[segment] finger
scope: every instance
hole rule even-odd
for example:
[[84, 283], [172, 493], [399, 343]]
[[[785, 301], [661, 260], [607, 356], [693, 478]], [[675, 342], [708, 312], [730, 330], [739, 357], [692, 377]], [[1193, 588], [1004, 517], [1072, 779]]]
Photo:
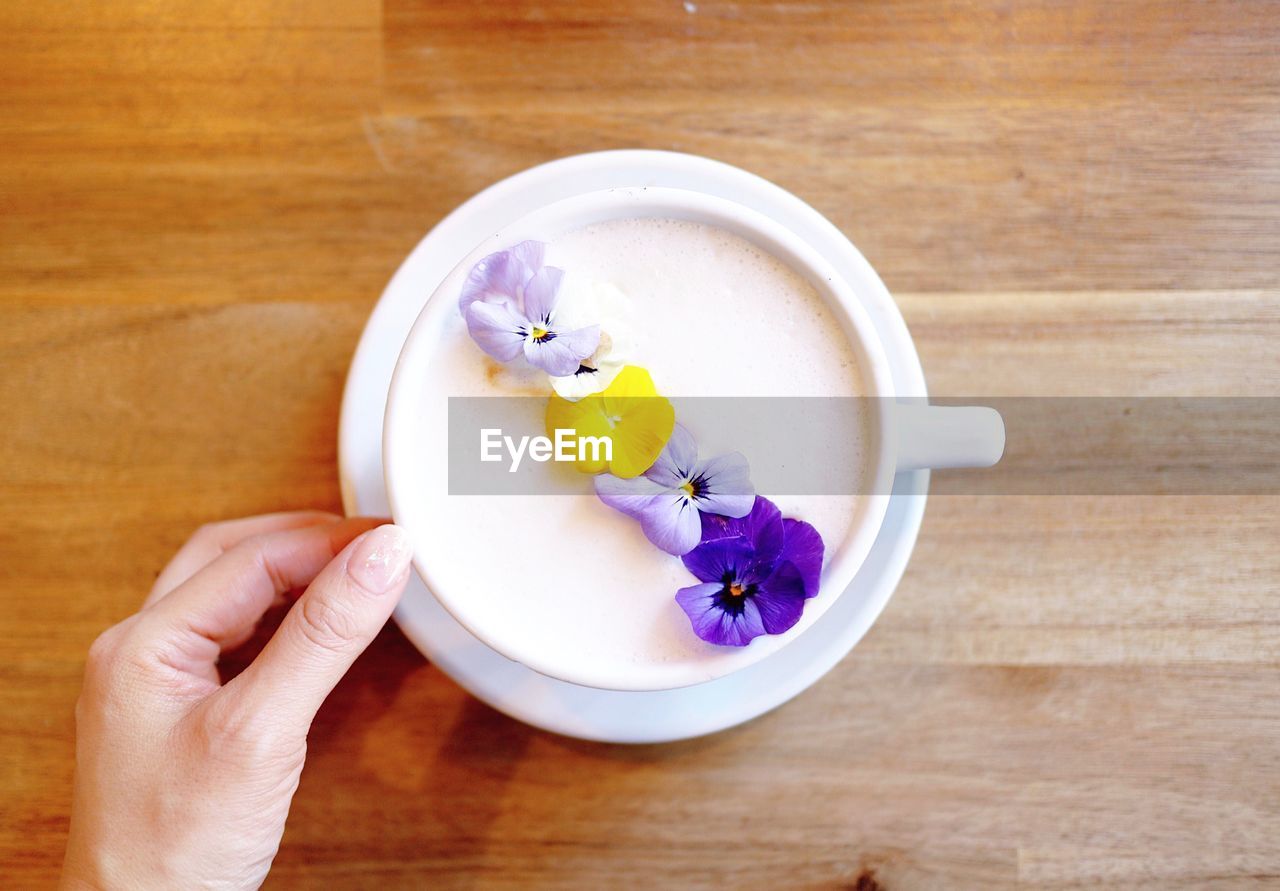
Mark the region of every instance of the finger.
[[361, 536], [326, 566], [294, 606], [257, 659], [218, 693], [233, 707], [284, 722], [281, 726], [305, 733], [321, 703], [388, 620], [408, 581], [410, 550], [406, 534], [394, 525], [383, 525]]
[[276, 513], [208, 524], [199, 528], [178, 551], [158, 576], [144, 604], [147, 607], [176, 588], [223, 553], [248, 537], [327, 523], [332, 524], [341, 519], [338, 515], [320, 510]]
[[139, 619], [157, 635], [175, 639], [195, 637], [213, 643], [215, 648], [199, 647], [199, 652], [212, 663], [219, 651], [246, 637], [279, 594], [305, 587], [349, 542], [381, 521], [368, 518], [354, 518], [331, 524], [311, 526], [257, 535], [242, 540], [140, 614]]

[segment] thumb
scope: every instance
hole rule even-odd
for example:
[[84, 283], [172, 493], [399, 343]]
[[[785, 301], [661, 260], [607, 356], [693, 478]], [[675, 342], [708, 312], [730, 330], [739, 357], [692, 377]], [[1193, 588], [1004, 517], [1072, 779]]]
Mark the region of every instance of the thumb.
[[220, 691], [250, 713], [267, 716], [305, 734], [317, 710], [334, 687], [386, 623], [407, 584], [411, 551], [407, 535], [395, 525], [384, 525], [363, 534], [341, 551], [319, 574], [287, 614], [280, 627], [254, 662]]

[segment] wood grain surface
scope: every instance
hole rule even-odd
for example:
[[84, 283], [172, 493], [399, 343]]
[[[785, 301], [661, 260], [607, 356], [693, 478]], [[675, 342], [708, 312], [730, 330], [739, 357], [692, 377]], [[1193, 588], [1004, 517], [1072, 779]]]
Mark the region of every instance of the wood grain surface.
[[[0, 3], [0, 506], [0, 885], [43, 888], [55, 881], [67, 828], [75, 700], [88, 642], [132, 611], [171, 552], [203, 521], [289, 507], [338, 507], [334, 444], [341, 382], [365, 317], [402, 256], [451, 208], [490, 182], [543, 160], [590, 149], [643, 146], [705, 153], [773, 178], [823, 211], [861, 247], [900, 301], [935, 393], [959, 395], [1280, 395], [1280, 4], [1263, 2], [619, 2], [412, 3], [408, 0], [19, 2]], [[579, 743], [528, 729], [469, 699], [390, 627], [329, 700], [312, 734], [310, 758], [268, 887], [1251, 888], [1280, 885], [1280, 501], [1260, 496], [1069, 497], [950, 495], [931, 500], [914, 560], [882, 619], [846, 661], [802, 697], [743, 728], [684, 744], [635, 748]]]

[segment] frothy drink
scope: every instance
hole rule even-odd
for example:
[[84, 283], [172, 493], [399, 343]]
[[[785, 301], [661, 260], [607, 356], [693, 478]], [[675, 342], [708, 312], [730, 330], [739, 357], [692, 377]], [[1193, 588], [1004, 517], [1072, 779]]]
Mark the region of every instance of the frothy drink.
[[[803, 276], [742, 238], [711, 226], [676, 219], [613, 219], [549, 241], [546, 262], [577, 276], [617, 286], [634, 305], [639, 364], [649, 369], [660, 393], [668, 396], [865, 396], [856, 358], [835, 314]], [[476, 609], [473, 621], [538, 640], [541, 650], [579, 653], [586, 660], [619, 667], [658, 663], [696, 663], [715, 658], [717, 648], [698, 639], [673, 597], [678, 589], [694, 583], [679, 559], [658, 550], [644, 537], [636, 522], [601, 503], [584, 484], [580, 494], [552, 497], [516, 496], [451, 496], [438, 552], [451, 554], [465, 571], [465, 596]], [[498, 365], [478, 350], [461, 327], [433, 355], [427, 397], [547, 395], [547, 377], [523, 364]], [[823, 535], [829, 553], [840, 548], [851, 530], [858, 496], [791, 496], [762, 491], [787, 515], [808, 521]], [[707, 455], [735, 448], [731, 436], [694, 430]], [[860, 443], [850, 443], [843, 459], [861, 466]], [[819, 597], [833, 598], [841, 592], [825, 589]], [[788, 635], [807, 627], [806, 617]]]

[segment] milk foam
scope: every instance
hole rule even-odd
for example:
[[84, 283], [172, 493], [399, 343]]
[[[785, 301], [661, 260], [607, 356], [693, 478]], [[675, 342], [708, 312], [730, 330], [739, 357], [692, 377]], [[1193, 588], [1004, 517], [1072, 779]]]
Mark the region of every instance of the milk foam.
[[[835, 315], [803, 276], [738, 236], [708, 225], [668, 219], [623, 219], [593, 225], [553, 240], [545, 261], [577, 276], [612, 283], [636, 304], [640, 364], [649, 369], [660, 393], [670, 396], [864, 396], [858, 365]], [[674, 598], [675, 591], [696, 582], [679, 560], [656, 549], [644, 536], [638, 523], [597, 501], [586, 476], [567, 471], [574, 494], [562, 496], [448, 496], [449, 517], [436, 551], [456, 559], [466, 581], [468, 603], [476, 627], [513, 629], [546, 652], [575, 652], [579, 658], [614, 666], [707, 661], [723, 650], [698, 640]], [[546, 376], [520, 362], [499, 367], [476, 347], [461, 324], [432, 357], [428, 396], [549, 395]], [[764, 491], [786, 515], [811, 522], [823, 536], [829, 556], [850, 534], [858, 496], [776, 496]], [[705, 457], [734, 447], [723, 431], [692, 430]], [[860, 445], [852, 442], [842, 460], [863, 464]], [[823, 589], [819, 597], [835, 597], [841, 592]]]

